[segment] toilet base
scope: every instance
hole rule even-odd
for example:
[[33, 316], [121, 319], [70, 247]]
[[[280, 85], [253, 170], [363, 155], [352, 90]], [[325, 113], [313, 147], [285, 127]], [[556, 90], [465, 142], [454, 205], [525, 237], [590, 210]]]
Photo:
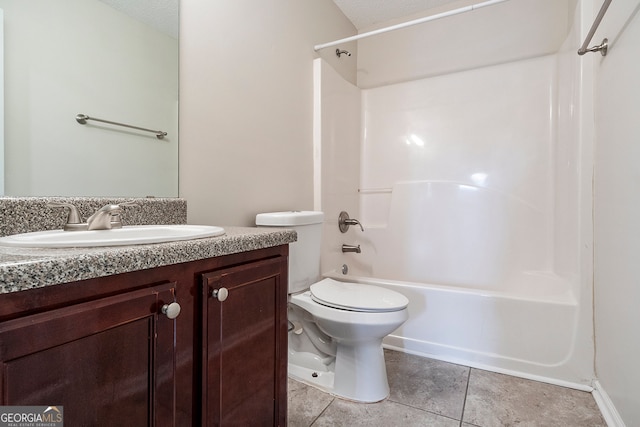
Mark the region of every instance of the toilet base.
[[389, 389], [381, 341], [370, 343], [358, 343], [357, 347], [339, 343], [335, 365], [326, 366], [321, 363], [316, 366], [307, 362], [319, 359], [312, 353], [289, 351], [288, 373], [290, 377], [304, 383], [341, 398], [364, 403], [373, 403], [383, 400], [389, 396]]
[[290, 361], [288, 365], [288, 376], [293, 379], [314, 387], [328, 393], [333, 393], [333, 387], [335, 375], [333, 371], [313, 369], [307, 366], [300, 366]]
[[338, 343], [335, 370], [334, 394], [353, 400], [371, 403], [383, 400], [389, 396], [389, 388], [381, 339], [373, 341], [355, 343], [358, 345], [349, 345], [349, 343]]

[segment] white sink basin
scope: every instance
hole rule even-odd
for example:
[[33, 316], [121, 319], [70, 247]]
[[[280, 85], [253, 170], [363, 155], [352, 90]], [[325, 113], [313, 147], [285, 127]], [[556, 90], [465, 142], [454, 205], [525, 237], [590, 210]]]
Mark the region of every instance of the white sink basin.
[[125, 226], [119, 229], [82, 231], [70, 231], [56, 230], [18, 234], [0, 238], [0, 246], [31, 248], [57, 248], [80, 247], [94, 247], [132, 245], [189, 240], [201, 238], [218, 236], [224, 234], [225, 230], [221, 227], [201, 225], [142, 225], [140, 226]]

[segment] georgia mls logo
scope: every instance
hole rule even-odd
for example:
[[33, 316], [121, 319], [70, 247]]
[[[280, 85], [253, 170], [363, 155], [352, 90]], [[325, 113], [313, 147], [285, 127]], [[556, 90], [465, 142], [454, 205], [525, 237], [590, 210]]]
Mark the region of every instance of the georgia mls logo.
[[0, 427], [63, 427], [63, 406], [0, 406]]
[[56, 419], [59, 418], [60, 423], [62, 420], [62, 412], [55, 406], [48, 406], [43, 413], [43, 415], [48, 413], [52, 413], [55, 417]]

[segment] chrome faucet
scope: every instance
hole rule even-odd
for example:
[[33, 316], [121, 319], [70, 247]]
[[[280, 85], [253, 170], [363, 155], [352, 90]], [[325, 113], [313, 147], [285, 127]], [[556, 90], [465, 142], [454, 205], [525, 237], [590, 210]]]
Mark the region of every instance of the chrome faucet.
[[120, 214], [122, 210], [120, 206], [115, 204], [108, 204], [97, 210], [93, 215], [91, 215], [87, 220], [87, 230], [107, 230], [112, 228], [112, 217]]
[[70, 209], [68, 215], [64, 229], [66, 231], [99, 230], [106, 230], [118, 228], [122, 228], [122, 221], [120, 215], [122, 211], [122, 206], [139, 206], [136, 202], [130, 201], [117, 204], [108, 204], [99, 209], [84, 222], [83, 222], [78, 210], [74, 205], [66, 203], [47, 203], [51, 207], [61, 207]]
[[342, 244], [342, 251], [343, 253], [352, 252], [357, 253], [361, 253], [361, 250], [360, 245], [355, 246], [355, 245]]

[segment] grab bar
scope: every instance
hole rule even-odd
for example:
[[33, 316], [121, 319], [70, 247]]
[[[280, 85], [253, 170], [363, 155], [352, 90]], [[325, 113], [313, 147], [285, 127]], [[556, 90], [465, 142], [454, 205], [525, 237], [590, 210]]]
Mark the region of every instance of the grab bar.
[[599, 51], [602, 56], [606, 56], [608, 48], [608, 40], [606, 37], [601, 44], [587, 49], [587, 47], [596, 31], [608, 8], [612, 0], [605, 0], [588, 33], [584, 42], [580, 48], [577, 52], [581, 56], [588, 52], [595, 52]]
[[358, 191], [361, 194], [375, 194], [392, 193], [393, 191], [394, 190], [390, 187], [386, 188], [359, 188]]
[[165, 132], [157, 130], [153, 130], [135, 126], [125, 124], [106, 120], [88, 116], [84, 114], [77, 114], [76, 117], [76, 121], [81, 124], [86, 124], [88, 120], [91, 120], [105, 123], [113, 125], [121, 126], [138, 130], [154, 133], [158, 139], [163, 139], [168, 134]]

